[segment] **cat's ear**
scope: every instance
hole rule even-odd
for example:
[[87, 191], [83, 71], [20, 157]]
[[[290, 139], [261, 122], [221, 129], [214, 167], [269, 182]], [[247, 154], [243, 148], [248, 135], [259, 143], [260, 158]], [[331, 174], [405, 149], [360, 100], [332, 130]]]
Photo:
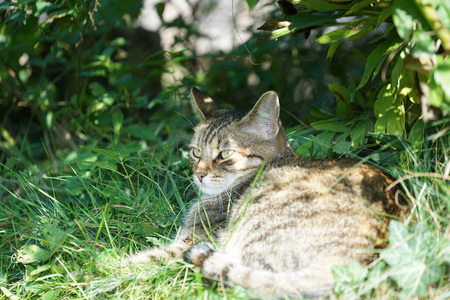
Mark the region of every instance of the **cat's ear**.
[[279, 115], [280, 109], [279, 101], [278, 96], [274, 91], [268, 91], [262, 95], [253, 108], [244, 118], [240, 121], [243, 129], [248, 132], [260, 135], [265, 139], [270, 139], [275, 137], [278, 133], [280, 129]]
[[211, 98], [204, 94], [200, 92], [197, 88], [193, 87], [191, 91], [192, 99], [192, 108], [194, 112], [200, 121], [205, 121], [210, 118], [214, 116], [215, 112], [219, 109], [219, 106], [216, 104], [214, 102]]

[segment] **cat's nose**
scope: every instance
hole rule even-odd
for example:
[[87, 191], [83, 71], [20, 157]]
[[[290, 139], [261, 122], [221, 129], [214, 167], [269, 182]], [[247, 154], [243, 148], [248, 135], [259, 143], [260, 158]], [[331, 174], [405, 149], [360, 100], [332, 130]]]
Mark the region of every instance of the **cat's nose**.
[[198, 171], [196, 172], [195, 173], [195, 174], [199, 180], [201, 182], [202, 182], [203, 178], [207, 175], [205, 171]]

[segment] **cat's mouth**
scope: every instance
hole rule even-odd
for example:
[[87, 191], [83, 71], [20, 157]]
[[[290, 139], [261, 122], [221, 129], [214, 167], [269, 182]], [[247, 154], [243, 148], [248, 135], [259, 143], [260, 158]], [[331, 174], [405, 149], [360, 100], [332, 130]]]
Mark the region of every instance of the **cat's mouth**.
[[200, 189], [202, 193], [211, 196], [218, 195], [230, 189], [233, 185], [233, 184], [229, 182], [225, 179], [221, 177], [212, 177], [209, 175], [203, 178], [201, 182], [200, 182], [196, 176], [194, 176], [194, 181], [196, 184]]

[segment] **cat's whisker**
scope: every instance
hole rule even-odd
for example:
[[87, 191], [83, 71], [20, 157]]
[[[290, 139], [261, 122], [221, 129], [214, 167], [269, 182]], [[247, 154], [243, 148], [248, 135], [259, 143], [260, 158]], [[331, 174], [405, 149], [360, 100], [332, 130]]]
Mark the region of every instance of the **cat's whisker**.
[[191, 193], [195, 191], [195, 186], [194, 188], [195, 183], [191, 181], [186, 187], [183, 192], [183, 197], [186, 198], [186, 195], [189, 193]]

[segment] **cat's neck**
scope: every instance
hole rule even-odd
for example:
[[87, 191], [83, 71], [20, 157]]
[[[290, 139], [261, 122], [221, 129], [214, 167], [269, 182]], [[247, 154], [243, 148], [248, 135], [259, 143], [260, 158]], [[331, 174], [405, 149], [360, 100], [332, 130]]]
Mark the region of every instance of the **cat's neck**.
[[281, 167], [287, 165], [296, 165], [296, 162], [300, 160], [301, 158], [297, 156], [294, 152], [293, 152], [288, 155], [283, 156], [268, 162], [267, 165], [267, 167], [272, 167], [270, 168], [277, 167]]
[[269, 167], [276, 167], [293, 164], [296, 161], [300, 159], [295, 153], [288, 140], [283, 130], [281, 130], [277, 137], [277, 149], [265, 164]]

